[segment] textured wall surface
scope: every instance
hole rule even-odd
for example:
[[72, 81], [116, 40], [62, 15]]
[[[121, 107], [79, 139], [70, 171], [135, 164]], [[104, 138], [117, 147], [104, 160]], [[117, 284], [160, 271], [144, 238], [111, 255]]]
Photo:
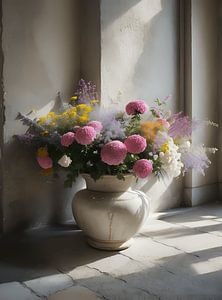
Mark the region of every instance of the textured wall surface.
[[64, 191], [60, 180], [49, 179], [39, 176], [39, 169], [33, 158], [33, 154], [14, 142], [12, 135], [25, 132], [26, 128], [21, 125], [15, 118], [18, 112], [27, 113], [33, 108], [38, 109], [42, 108], [55, 98], [57, 91], [61, 91], [64, 97], [70, 96], [76, 85], [80, 72], [80, 50], [78, 46], [80, 42], [79, 13], [79, 2], [74, 0], [19, 0], [3, 0], [3, 41], [4, 61], [3, 80], [5, 95], [4, 103], [6, 121], [4, 127], [4, 189], [3, 193], [4, 229], [6, 231], [21, 227], [38, 226], [62, 219], [62, 206], [66, 206], [69, 198], [73, 195], [73, 191], [64, 196]]
[[[198, 120], [210, 120], [218, 123], [220, 119], [219, 108], [220, 103], [219, 98], [219, 58], [220, 54], [219, 47], [219, 7], [220, 1], [215, 0], [211, 1], [205, 0], [191, 0], [190, 41], [191, 39], [189, 57], [190, 72], [188, 80], [189, 84], [186, 92], [190, 95], [186, 99], [186, 109], [192, 117]], [[212, 163], [209, 169], [207, 169], [204, 176], [195, 172], [191, 172], [186, 176], [185, 185], [185, 201], [191, 205], [199, 204], [208, 201], [213, 201], [219, 199], [219, 193], [218, 184], [219, 160], [220, 152], [215, 155], [209, 155]], [[219, 138], [222, 130], [211, 126], [202, 126], [195, 131], [192, 138], [194, 143], [198, 143], [202, 142], [207, 147], [219, 147]]]
[[100, 20], [100, 0], [87, 1], [89, 0], [81, 0], [81, 31], [80, 36], [81, 44], [80, 42], [81, 48], [81, 78], [84, 78], [85, 80], [94, 82], [96, 84], [98, 93], [100, 89], [101, 75], [101, 51]]
[[218, 172], [220, 185], [220, 197], [222, 200], [222, 3], [220, 0], [219, 2], [219, 6], [220, 4], [219, 11], [219, 80], [218, 84], [219, 90], [219, 108], [220, 112], [219, 121], [220, 126], [219, 143], [219, 168]]
[[101, 67], [102, 87], [101, 89], [103, 102], [110, 103], [119, 105], [119, 101], [123, 105], [129, 100], [136, 97], [145, 99], [149, 104], [157, 97], [163, 98], [171, 94], [172, 98], [170, 105], [173, 109], [178, 109], [179, 75], [179, 69], [178, 34], [179, 30], [178, 17], [178, 1], [172, 0], [128, 0], [130, 1], [118, 0], [112, 1], [106, 0], [101, 1], [101, 54], [102, 63]]
[[[173, 110], [179, 110], [179, 22], [179, 12], [178, 1], [172, 0], [127, 0], [117, 0], [113, 1], [105, 0], [101, 0], [101, 101], [104, 106], [124, 107], [125, 103], [134, 98], [142, 98], [149, 104], [158, 97], [163, 98], [171, 94], [173, 99], [169, 102], [169, 108]], [[159, 182], [153, 179], [149, 182], [145, 181], [139, 181], [138, 187], [152, 198], [151, 207], [153, 211], [160, 210], [179, 205], [182, 198], [182, 180], [176, 180], [172, 181], [167, 179]]]
[[[219, 110], [217, 109], [219, 104], [218, 97], [218, 60], [219, 56], [218, 45], [218, 30], [219, 26], [218, 19], [218, 1], [216, 0], [211, 1], [205, 0], [194, 0], [192, 3], [192, 116], [196, 119], [207, 120], [211, 120], [218, 123], [219, 119]], [[218, 138], [219, 130], [209, 126], [200, 129], [193, 137], [195, 142], [202, 142], [207, 146], [211, 147], [215, 145], [218, 147]], [[215, 171], [217, 168], [217, 160], [218, 154], [214, 157], [212, 157], [212, 166], [206, 172], [206, 176], [200, 176], [193, 174], [192, 183], [192, 187], [202, 185], [216, 183], [218, 180], [218, 175]]]

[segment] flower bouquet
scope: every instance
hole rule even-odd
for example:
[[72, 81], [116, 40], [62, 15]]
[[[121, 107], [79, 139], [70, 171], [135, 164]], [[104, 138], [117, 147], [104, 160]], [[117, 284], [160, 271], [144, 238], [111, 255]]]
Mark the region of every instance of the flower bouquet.
[[192, 132], [203, 123], [194, 121], [180, 113], [175, 114], [166, 110], [167, 99], [163, 100], [157, 99], [150, 108], [144, 100], [133, 100], [127, 104], [124, 111], [108, 110], [99, 106], [95, 87], [92, 83], [81, 80], [77, 91], [70, 99], [68, 103], [61, 102], [57, 111], [50, 111], [45, 115], [34, 119], [19, 113], [17, 118], [30, 127], [26, 133], [16, 137], [21, 141], [33, 147], [36, 152], [36, 160], [44, 175], [56, 174], [61, 170], [67, 171], [67, 177], [65, 181], [65, 186], [71, 186], [78, 176], [82, 175], [87, 184], [87, 188], [78, 192], [75, 196], [73, 203], [73, 213], [78, 225], [84, 232], [90, 245], [97, 248], [108, 250], [119, 250], [129, 247], [132, 241], [132, 237], [140, 228], [148, 215], [149, 207], [146, 197], [142, 192], [129, 190], [132, 183], [132, 178], [148, 178], [152, 174], [159, 177], [164, 176], [176, 177], [192, 169], [204, 174], [204, 169], [208, 167], [210, 163], [207, 153], [216, 152], [216, 148], [206, 148], [202, 145], [193, 145], [192, 140]]
[[167, 99], [162, 101], [157, 99], [154, 106], [149, 107], [143, 100], [133, 100], [127, 104], [124, 111], [107, 110], [99, 106], [95, 86], [80, 79], [79, 87], [77, 91], [67, 104], [62, 102], [58, 111], [51, 111], [44, 116], [33, 119], [19, 113], [17, 118], [30, 127], [24, 135], [16, 136], [19, 140], [35, 148], [36, 152], [36, 160], [45, 175], [56, 173], [61, 169], [67, 172], [66, 186], [71, 186], [79, 174], [86, 173], [96, 180], [105, 175], [113, 175], [123, 180], [126, 174], [133, 174], [138, 178], [148, 178], [152, 173], [157, 176], [163, 176], [178, 177], [181, 173], [184, 174], [191, 169], [195, 170], [204, 174], [204, 169], [208, 167], [210, 163], [207, 153], [216, 152], [216, 148], [207, 148], [202, 145], [194, 145], [191, 140], [192, 132], [201, 124], [180, 113], [174, 114], [166, 110]]

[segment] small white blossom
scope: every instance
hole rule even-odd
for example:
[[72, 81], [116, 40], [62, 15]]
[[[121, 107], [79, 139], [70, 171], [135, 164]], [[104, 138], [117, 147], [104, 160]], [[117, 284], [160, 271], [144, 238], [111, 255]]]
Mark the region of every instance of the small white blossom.
[[164, 157], [164, 152], [160, 152], [159, 155], [160, 158]]
[[210, 126], [219, 127], [219, 124], [216, 123], [210, 120], [206, 121], [205, 120], [206, 125]]
[[70, 165], [72, 161], [71, 158], [66, 155], [64, 155], [59, 159], [58, 163], [59, 165], [66, 168], [70, 166], [68, 165]]
[[153, 153], [151, 152], [149, 152], [149, 156], [153, 156]]
[[156, 153], [153, 157], [154, 160], [156, 161], [158, 159], [158, 155]]
[[206, 151], [209, 153], [214, 154], [219, 150], [216, 148], [206, 148]]

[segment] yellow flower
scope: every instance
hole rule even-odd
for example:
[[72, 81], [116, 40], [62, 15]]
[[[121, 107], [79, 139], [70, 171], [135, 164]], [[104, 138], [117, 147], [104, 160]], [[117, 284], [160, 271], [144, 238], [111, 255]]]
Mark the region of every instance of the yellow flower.
[[89, 121], [89, 116], [85, 114], [83, 115], [78, 117], [78, 122], [83, 123], [85, 123]]
[[49, 118], [53, 118], [55, 115], [55, 113], [53, 112], [49, 112], [46, 117]]
[[49, 125], [53, 127], [57, 125], [55, 124], [57, 123], [53, 122]]
[[44, 136], [48, 136], [49, 132], [46, 130], [40, 133], [42, 134], [40, 135]]
[[73, 96], [69, 99], [72, 101], [75, 101], [79, 98], [77, 96]]
[[76, 109], [75, 107], [71, 108], [67, 111], [67, 116], [70, 118], [75, 118], [77, 114]]
[[76, 106], [77, 110], [88, 112], [92, 111], [94, 109], [90, 106], [85, 104], [80, 104]]
[[100, 102], [99, 101], [95, 99], [94, 99], [89, 102], [92, 104]]
[[48, 152], [46, 147], [40, 147], [37, 151], [37, 156], [40, 157], [47, 157], [48, 156]]
[[170, 149], [169, 148], [168, 142], [164, 142], [166, 143], [162, 144], [161, 149], [161, 151], [165, 153], [166, 152]]

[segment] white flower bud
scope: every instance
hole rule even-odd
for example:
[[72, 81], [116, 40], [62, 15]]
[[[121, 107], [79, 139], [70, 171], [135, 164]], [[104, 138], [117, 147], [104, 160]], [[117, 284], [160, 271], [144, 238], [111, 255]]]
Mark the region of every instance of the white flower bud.
[[64, 155], [59, 159], [58, 163], [59, 165], [66, 168], [70, 166], [68, 165], [70, 165], [72, 161], [71, 158], [66, 155]]
[[158, 159], [158, 155], [156, 153], [153, 157], [154, 160], [157, 160]]

